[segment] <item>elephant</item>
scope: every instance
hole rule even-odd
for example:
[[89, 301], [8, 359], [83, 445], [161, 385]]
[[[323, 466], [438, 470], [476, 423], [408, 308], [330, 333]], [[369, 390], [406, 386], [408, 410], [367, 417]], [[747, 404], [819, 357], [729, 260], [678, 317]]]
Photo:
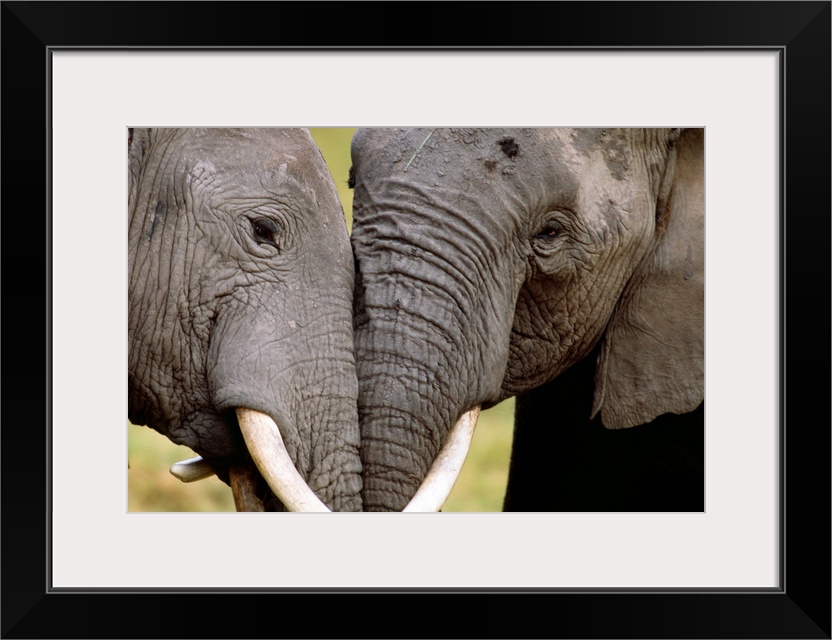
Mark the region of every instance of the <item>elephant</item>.
[[185, 482], [215, 474], [231, 487], [237, 511], [361, 511], [361, 471], [357, 409], [357, 383], [352, 332], [353, 262], [345, 217], [331, 175], [315, 142], [306, 129], [136, 128], [128, 130], [129, 283], [128, 288], [128, 417], [131, 423], [148, 426], [199, 455], [176, 465], [170, 471]]
[[354, 321], [365, 511], [440, 511], [466, 455], [479, 410], [516, 396], [515, 422], [504, 511], [702, 511], [704, 504], [704, 129], [656, 128], [398, 128], [357, 129], [352, 141], [349, 183], [354, 188], [352, 242], [356, 265]]

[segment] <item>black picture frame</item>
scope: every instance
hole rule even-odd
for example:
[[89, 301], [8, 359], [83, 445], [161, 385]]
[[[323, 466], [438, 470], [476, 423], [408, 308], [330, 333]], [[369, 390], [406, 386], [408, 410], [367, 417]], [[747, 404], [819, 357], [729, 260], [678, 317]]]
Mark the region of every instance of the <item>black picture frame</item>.
[[[830, 638], [830, 325], [830, 2], [749, 2], [324, 3], [260, 2], [2, 2], [2, 291], [3, 299], [2, 480], [2, 629], [2, 638], [462, 637], [677, 638]], [[67, 47], [84, 49], [257, 47], [300, 48], [461, 48], [475, 50], [496, 48], [763, 49], [779, 51], [781, 76], [781, 282], [784, 302], [780, 314], [782, 497], [780, 587], [772, 590], [579, 591], [513, 590], [315, 590], [284, 592], [94, 592], [54, 593], [50, 588], [48, 567], [50, 459], [47, 454], [51, 422], [50, 279], [49, 103], [50, 51]], [[315, 611], [311, 625], [290, 613]], [[379, 21], [395, 21], [395, 31], [381, 27]], [[44, 451], [33, 459], [17, 452]]]

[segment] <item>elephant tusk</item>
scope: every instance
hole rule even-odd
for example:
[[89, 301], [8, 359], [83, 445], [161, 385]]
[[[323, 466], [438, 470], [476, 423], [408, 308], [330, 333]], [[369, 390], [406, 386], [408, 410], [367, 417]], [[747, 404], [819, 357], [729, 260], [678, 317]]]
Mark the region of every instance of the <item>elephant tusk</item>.
[[170, 473], [179, 480], [186, 483], [197, 481], [213, 476], [215, 473], [210, 464], [201, 457], [198, 456], [193, 458], [174, 463], [170, 468]]
[[462, 467], [470, 447], [480, 409], [479, 405], [462, 415], [452, 429], [445, 443], [416, 493], [403, 511], [408, 512], [436, 512], [441, 508], [450, 493]]
[[314, 493], [297, 471], [286, 449], [278, 427], [272, 418], [265, 414], [248, 409], [238, 408], [236, 412], [239, 424], [248, 449], [258, 469], [265, 479], [274, 493], [289, 511], [302, 512], [329, 512], [328, 508]]

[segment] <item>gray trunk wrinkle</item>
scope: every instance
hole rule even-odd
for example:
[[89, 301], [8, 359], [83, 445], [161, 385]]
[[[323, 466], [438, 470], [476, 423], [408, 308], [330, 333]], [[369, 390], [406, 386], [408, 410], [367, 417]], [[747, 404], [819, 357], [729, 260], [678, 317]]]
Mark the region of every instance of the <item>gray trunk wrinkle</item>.
[[[386, 193], [371, 202], [365, 198], [359, 224], [353, 227], [353, 245], [357, 263], [355, 337], [359, 392], [359, 416], [364, 484], [364, 510], [401, 510], [415, 493], [455, 421], [474, 405], [497, 400], [506, 367], [512, 310], [519, 286], [510, 275], [517, 271], [484, 256], [515, 254], [492, 245], [503, 240], [485, 215], [480, 219], [459, 212], [459, 201], [468, 199], [461, 193], [452, 194], [394, 179], [389, 182]], [[490, 282], [490, 295], [483, 296], [485, 280]], [[471, 200], [468, 207], [481, 206]]]
[[[401, 277], [399, 286], [382, 287], [390, 292], [378, 299], [371, 295], [362, 298], [356, 330], [356, 355], [359, 380], [359, 421], [361, 425], [364, 480], [363, 498], [365, 510], [401, 510], [413, 495], [427, 471], [454, 419], [455, 408], [463, 404], [461, 382], [465, 374], [462, 361], [450, 357], [463, 341], [461, 327], [451, 319], [452, 309], [447, 296], [438, 290], [427, 294], [412, 286], [407, 279]], [[362, 274], [361, 283], [373, 288], [386, 283]]]

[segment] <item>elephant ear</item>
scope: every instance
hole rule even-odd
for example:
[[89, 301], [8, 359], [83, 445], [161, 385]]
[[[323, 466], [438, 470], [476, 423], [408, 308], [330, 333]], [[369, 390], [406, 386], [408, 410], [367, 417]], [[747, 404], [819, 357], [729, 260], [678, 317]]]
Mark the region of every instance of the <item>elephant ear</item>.
[[600, 412], [604, 426], [613, 429], [626, 428], [649, 422], [664, 413], [687, 413], [697, 408], [704, 398], [704, 131], [700, 129], [683, 130], [668, 157], [667, 168], [659, 190], [656, 211], [656, 237], [653, 249], [644, 259], [626, 288], [605, 332], [596, 368], [596, 385], [592, 416]]

